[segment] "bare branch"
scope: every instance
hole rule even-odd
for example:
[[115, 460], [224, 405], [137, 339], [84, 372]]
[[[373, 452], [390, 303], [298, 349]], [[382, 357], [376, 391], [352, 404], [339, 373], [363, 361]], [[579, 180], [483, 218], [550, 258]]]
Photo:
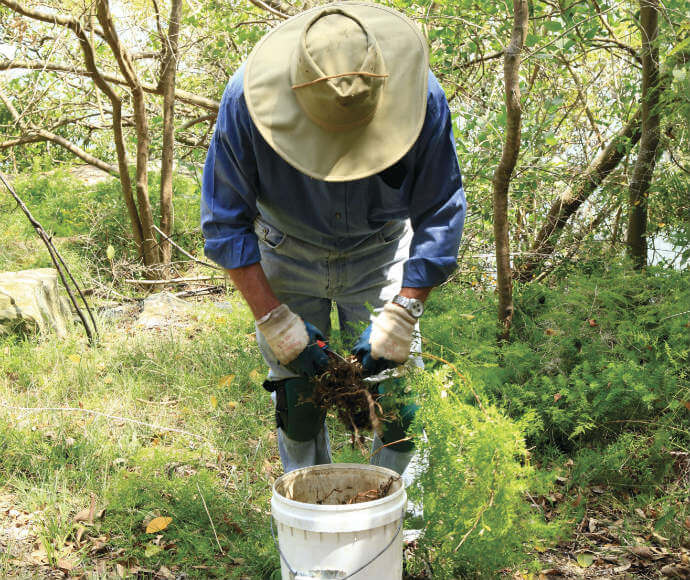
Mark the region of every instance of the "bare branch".
[[287, 19], [290, 15], [290, 10], [285, 10], [285, 7], [279, 2], [275, 0], [250, 0], [251, 3], [260, 8], [267, 11], [276, 16], [283, 19]]
[[97, 16], [102, 28], [107, 42], [129, 87], [132, 99], [135, 120], [137, 160], [136, 165], [136, 190], [138, 206], [138, 218], [142, 235], [141, 246], [145, 265], [152, 265], [158, 263], [158, 251], [156, 247], [152, 228], [153, 222], [153, 216], [148, 193], [148, 165], [149, 143], [148, 122], [144, 92], [137, 75], [130, 54], [121, 42], [113, 21], [108, 0], [97, 0], [96, 5]]
[[208, 121], [214, 121], [217, 115], [213, 114], [207, 114], [209, 115], [204, 115], [190, 120], [181, 125], [176, 131], [183, 132], [187, 130], [194, 125]]
[[[90, 77], [94, 78], [94, 74], [90, 71], [76, 68], [72, 66], [58, 64], [41, 61], [30, 61], [2, 60], [0, 63], [0, 70], [20, 69], [59, 72], [65, 72], [76, 75]], [[183, 90], [175, 89], [175, 96], [176, 100], [188, 104], [198, 106], [216, 113], [219, 108], [219, 102]], [[101, 78], [105, 81], [120, 85], [128, 85], [125, 79], [105, 73], [100, 73]], [[162, 94], [162, 91], [157, 87], [143, 83], [140, 85], [144, 91], [151, 94]], [[7, 0], [0, 0], [1, 4]]]
[[[182, 11], [182, 0], [172, 0], [167, 35], [166, 37], [160, 29], [161, 39], [163, 46], [159, 87], [163, 94], [163, 146], [161, 164], [160, 191], [160, 230], [163, 236], [159, 244], [159, 249], [162, 263], [170, 263], [172, 248], [168, 237], [172, 231], [173, 225], [172, 200], [173, 195], [172, 183], [174, 156], [174, 130], [175, 100], [174, 95], [178, 54], [178, 41]], [[158, 8], [154, 0], [154, 5]]]
[[[640, 139], [641, 131], [641, 113], [639, 109], [623, 128], [611, 138], [609, 143], [596, 157], [589, 165], [578, 180], [552, 203], [545, 220], [532, 245], [532, 252], [539, 254], [552, 254], [556, 243], [569, 219], [592, 193], [596, 190]], [[529, 281], [532, 277], [544, 258], [536, 258], [526, 261], [518, 271], [518, 278], [523, 281]]]
[[13, 138], [6, 141], [0, 142], [0, 149], [6, 149], [22, 145], [31, 143], [44, 142], [47, 140], [45, 137], [37, 135], [27, 135], [19, 137]]

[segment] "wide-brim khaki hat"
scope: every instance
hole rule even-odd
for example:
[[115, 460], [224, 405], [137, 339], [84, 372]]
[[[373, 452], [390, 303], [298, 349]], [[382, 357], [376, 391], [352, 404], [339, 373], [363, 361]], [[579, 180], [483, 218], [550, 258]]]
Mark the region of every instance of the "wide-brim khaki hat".
[[245, 99], [253, 122], [267, 143], [287, 162], [308, 176], [325, 181], [349, 181], [371, 176], [394, 164], [414, 146], [425, 120], [428, 76], [428, 53], [425, 39], [416, 25], [403, 15], [384, 6], [353, 2], [321, 6], [296, 15], [272, 30], [256, 45], [246, 64], [244, 80]]

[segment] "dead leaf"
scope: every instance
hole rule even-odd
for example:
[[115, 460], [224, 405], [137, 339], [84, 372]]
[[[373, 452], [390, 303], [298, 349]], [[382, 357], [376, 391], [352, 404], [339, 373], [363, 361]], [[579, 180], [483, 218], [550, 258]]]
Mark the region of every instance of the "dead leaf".
[[45, 550], [41, 547], [34, 551], [30, 554], [30, 558], [34, 563], [41, 564], [47, 563], [48, 561], [47, 552], [46, 554]]
[[584, 552], [577, 554], [576, 559], [579, 566], [583, 568], [586, 568], [592, 565], [595, 557], [593, 553], [587, 552]]
[[77, 532], [75, 537], [76, 543], [80, 543], [85, 532], [86, 532], [86, 528], [83, 526], [78, 526]]
[[681, 564], [671, 564], [662, 567], [660, 571], [662, 575], [667, 577], [674, 578], [679, 578], [685, 580], [690, 579], [690, 566], [685, 565]]
[[662, 536], [656, 532], [652, 532], [652, 537], [661, 545], [668, 545], [669, 543], [669, 539]]
[[643, 519], [647, 519], [647, 517], [644, 511], [640, 508], [635, 508], [635, 512], [639, 517]]
[[215, 409], [216, 409], [218, 405], [218, 401], [216, 396], [212, 395], [210, 397], [210, 403], [212, 408]]
[[91, 552], [94, 554], [98, 554], [107, 551], [107, 543], [102, 539], [100, 538], [93, 541], [91, 548]]
[[238, 402], [234, 401], [230, 401], [227, 403], [227, 407], [231, 410], [235, 410], [237, 408], [238, 404]]
[[68, 356], [68, 359], [72, 362], [76, 364], [79, 364], [81, 360], [81, 356], [76, 354], [73, 354]]
[[553, 397], [555, 403], [562, 398], [562, 394], [558, 393], [555, 393]]
[[163, 566], [161, 566], [159, 570], [157, 572], [157, 576], [159, 576], [167, 580], [174, 580], [175, 576], [167, 567]]
[[71, 571], [76, 565], [76, 563], [68, 559], [58, 559], [57, 562], [57, 567], [67, 572]]
[[150, 521], [146, 527], [146, 533], [156, 533], [163, 530], [167, 528], [170, 523], [172, 522], [172, 518], [170, 517], [159, 516], [154, 518]]
[[558, 330], [548, 328], [544, 331], [547, 336], [552, 336], [558, 334]]
[[221, 377], [218, 382], [218, 387], [223, 388], [225, 388], [230, 387], [235, 377], [234, 373], [226, 376]]
[[588, 319], [589, 326], [592, 327], [596, 327], [598, 325], [595, 319]]
[[630, 552], [639, 557], [647, 559], [652, 559], [655, 555], [653, 551], [649, 547], [645, 546], [633, 546], [629, 548]]
[[90, 508], [82, 510], [78, 512], [74, 519], [75, 522], [86, 522], [89, 524], [93, 524], [95, 515], [96, 503], [95, 495], [91, 494]]
[[613, 568], [613, 572], [619, 574], [624, 572], [629, 569], [632, 565], [630, 561], [624, 558], [620, 558], [619, 561], [619, 566], [617, 566]]
[[684, 404], [685, 408], [688, 410], [690, 410], [690, 401], [686, 401]]

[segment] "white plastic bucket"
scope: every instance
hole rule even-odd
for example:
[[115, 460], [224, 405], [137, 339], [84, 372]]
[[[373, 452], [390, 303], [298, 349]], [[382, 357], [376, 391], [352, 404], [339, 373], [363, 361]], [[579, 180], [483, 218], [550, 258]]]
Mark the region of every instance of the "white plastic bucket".
[[[398, 580], [402, 578], [402, 524], [407, 498], [402, 480], [396, 472], [379, 466], [355, 464], [330, 464], [303, 468], [281, 476], [274, 484], [271, 504], [272, 516], [277, 526], [277, 546], [280, 553], [283, 580], [311, 578]], [[377, 489], [388, 482], [392, 476], [394, 479], [387, 496], [376, 500], [359, 503], [347, 504], [348, 500], [367, 490]]]

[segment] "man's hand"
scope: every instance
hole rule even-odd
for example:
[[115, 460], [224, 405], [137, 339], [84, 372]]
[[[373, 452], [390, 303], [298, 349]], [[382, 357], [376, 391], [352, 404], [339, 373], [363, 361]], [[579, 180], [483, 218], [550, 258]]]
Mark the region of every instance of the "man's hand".
[[409, 356], [416, 320], [405, 309], [394, 304], [388, 303], [359, 338], [353, 350], [353, 354], [359, 358], [367, 371], [374, 373], [397, 366], [405, 362]]
[[309, 377], [319, 374], [325, 370], [329, 362], [328, 356], [323, 348], [317, 344], [317, 340], [324, 341], [324, 337], [320, 331], [291, 311], [287, 305], [281, 304], [257, 322], [257, 326], [279, 362], [295, 373], [304, 376]]

